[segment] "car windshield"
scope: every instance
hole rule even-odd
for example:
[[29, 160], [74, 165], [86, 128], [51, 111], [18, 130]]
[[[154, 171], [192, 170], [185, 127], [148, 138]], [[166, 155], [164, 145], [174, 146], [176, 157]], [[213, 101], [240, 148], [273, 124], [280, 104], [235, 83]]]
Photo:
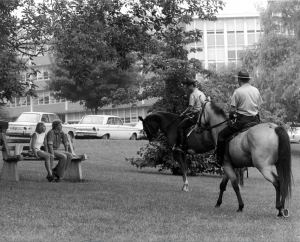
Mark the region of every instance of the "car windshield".
[[80, 122], [80, 124], [97, 124], [102, 125], [103, 123], [104, 117], [88, 116], [84, 117]]
[[20, 115], [16, 121], [17, 122], [27, 122], [38, 123], [40, 118], [40, 114], [32, 113], [24, 113]]

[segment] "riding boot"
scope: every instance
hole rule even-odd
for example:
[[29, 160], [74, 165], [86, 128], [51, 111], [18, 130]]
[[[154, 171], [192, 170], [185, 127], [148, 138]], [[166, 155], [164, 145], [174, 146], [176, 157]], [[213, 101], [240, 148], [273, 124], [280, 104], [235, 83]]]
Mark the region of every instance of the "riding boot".
[[225, 148], [226, 142], [224, 141], [218, 141], [217, 144], [216, 159], [217, 157], [216, 161], [221, 167], [223, 164], [225, 152], [225, 150], [226, 146]]

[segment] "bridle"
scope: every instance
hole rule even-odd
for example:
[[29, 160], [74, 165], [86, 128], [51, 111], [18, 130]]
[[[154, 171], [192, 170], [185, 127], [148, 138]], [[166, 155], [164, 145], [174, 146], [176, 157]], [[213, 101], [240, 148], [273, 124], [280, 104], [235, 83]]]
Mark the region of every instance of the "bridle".
[[227, 119], [223, 121], [222, 122], [215, 125], [206, 127], [202, 127], [201, 125], [202, 115], [204, 119], [205, 124], [206, 123], [204, 110], [207, 103], [211, 101], [206, 101], [202, 106], [202, 110], [200, 116], [200, 117], [197, 123], [198, 127], [198, 132], [202, 132], [206, 130], [207, 131], [211, 131], [212, 129], [217, 127], [230, 120], [230, 118]]

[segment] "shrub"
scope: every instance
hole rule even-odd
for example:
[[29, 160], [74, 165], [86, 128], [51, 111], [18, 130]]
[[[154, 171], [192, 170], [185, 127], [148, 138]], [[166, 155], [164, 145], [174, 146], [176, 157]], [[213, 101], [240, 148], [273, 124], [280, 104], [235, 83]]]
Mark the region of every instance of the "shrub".
[[[170, 170], [175, 175], [181, 175], [182, 173], [178, 163], [173, 158], [172, 153], [166, 143], [166, 140], [163, 134], [159, 134], [156, 140], [148, 144], [140, 149], [137, 153], [140, 157], [136, 158], [126, 158], [126, 160], [136, 167], [141, 169], [147, 167], [158, 168], [159, 171]], [[198, 173], [223, 174], [222, 169], [217, 168], [209, 163], [208, 162], [209, 159], [213, 159], [212, 152], [207, 152], [209, 153], [194, 155], [187, 155], [188, 175], [195, 175]]]

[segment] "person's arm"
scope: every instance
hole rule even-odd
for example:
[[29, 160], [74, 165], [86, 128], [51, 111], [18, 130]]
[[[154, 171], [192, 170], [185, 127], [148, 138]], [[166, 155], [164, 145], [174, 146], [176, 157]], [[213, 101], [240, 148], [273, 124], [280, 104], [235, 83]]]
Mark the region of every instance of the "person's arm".
[[189, 100], [189, 105], [187, 109], [182, 113], [181, 114], [180, 116], [182, 117], [183, 116], [187, 113], [190, 112], [192, 112], [193, 108], [193, 106], [195, 103], [195, 96], [192, 94], [191, 93]]
[[31, 138], [31, 147], [30, 147], [35, 157], [38, 157], [36, 150], [34, 146], [36, 142], [37, 137], [36, 133], [33, 133], [32, 137]]
[[47, 136], [45, 136], [44, 141], [44, 146], [45, 152], [48, 152], [48, 147]]
[[69, 142], [68, 143], [67, 133], [66, 135], [63, 131], [61, 134], [62, 142], [64, 146], [66, 152], [68, 152]]
[[229, 114], [229, 118], [233, 119], [236, 112], [236, 107], [235, 106], [231, 106], [230, 109]]
[[53, 155], [54, 155], [53, 146], [53, 142], [54, 138], [53, 136], [53, 132], [50, 132], [50, 130], [47, 134], [47, 140], [48, 152]]
[[235, 91], [233, 94], [232, 98], [231, 99], [231, 105], [229, 113], [229, 118], [233, 119], [234, 117], [235, 112], [236, 114], [238, 103], [238, 93]]
[[181, 117], [185, 115], [186, 113], [191, 112], [192, 112], [193, 108], [193, 106], [189, 105], [187, 109], [180, 115]]

